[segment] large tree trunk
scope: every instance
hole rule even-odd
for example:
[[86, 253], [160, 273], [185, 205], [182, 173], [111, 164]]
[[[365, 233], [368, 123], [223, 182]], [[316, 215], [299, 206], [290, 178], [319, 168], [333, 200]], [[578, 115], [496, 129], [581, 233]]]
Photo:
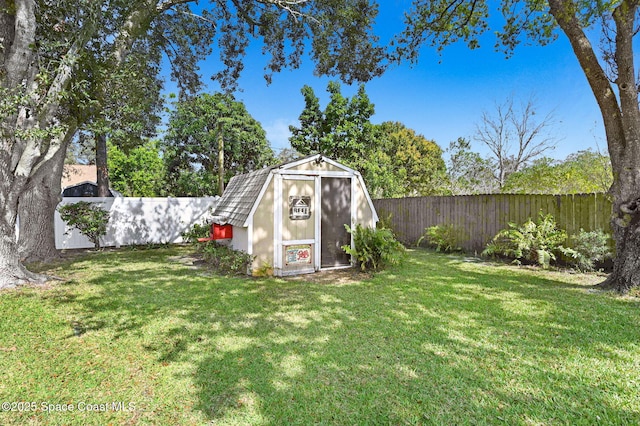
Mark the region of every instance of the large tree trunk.
[[96, 147], [96, 158], [97, 180], [97, 187], [98, 197], [110, 197], [108, 168], [107, 161], [108, 156], [107, 149], [107, 140], [105, 134], [97, 134], [95, 139]]
[[56, 207], [61, 200], [61, 180], [63, 171], [66, 149], [73, 132], [71, 128], [63, 147], [50, 159], [51, 167], [42, 168], [35, 174], [26, 190], [19, 198], [19, 223], [20, 227], [18, 245], [19, 254], [23, 262], [47, 262], [59, 258], [59, 253], [55, 246], [55, 225], [54, 220]]
[[610, 191], [613, 201], [611, 223], [616, 250], [613, 271], [600, 287], [625, 293], [634, 287], [640, 287], [640, 115], [628, 113], [622, 116], [620, 120], [621, 126], [605, 125], [614, 174], [614, 181]]
[[[615, 49], [614, 55], [620, 112], [616, 120], [605, 120], [608, 144], [614, 175], [614, 182], [611, 189], [613, 200], [612, 228], [616, 244], [616, 254], [613, 273], [602, 286], [609, 286], [620, 292], [626, 292], [632, 288], [640, 286], [640, 110], [638, 106], [638, 94], [632, 42], [636, 32], [635, 24], [638, 4], [633, 3], [623, 3], [612, 12], [616, 30]], [[613, 114], [613, 110], [603, 109], [603, 116]]]
[[15, 226], [7, 226], [6, 221], [0, 221], [0, 289], [11, 288], [28, 283], [40, 283], [45, 282], [47, 278], [44, 276], [32, 273], [21, 264], [17, 249], [16, 240]]
[[634, 220], [628, 225], [623, 227], [616, 224], [612, 224], [614, 231], [614, 236], [616, 243], [616, 255], [614, 261], [614, 267], [613, 271], [607, 279], [598, 286], [607, 289], [612, 289], [622, 293], [627, 293], [632, 287], [640, 287], [640, 225], [637, 213]]
[[[22, 265], [17, 248], [16, 233], [16, 222], [18, 206], [18, 195], [25, 185], [26, 181], [23, 177], [14, 177], [6, 172], [9, 170], [0, 169], [0, 199], [3, 201], [0, 204], [0, 289], [10, 288], [30, 282], [42, 282], [47, 281], [45, 277], [30, 272]], [[0, 152], [0, 160], [4, 160], [5, 154]]]
[[54, 195], [49, 187], [48, 179], [44, 177], [37, 180], [34, 186], [20, 197], [19, 222], [20, 226], [18, 248], [21, 260], [26, 263], [39, 262], [48, 262], [59, 257], [55, 245], [55, 239], [54, 218], [55, 210], [60, 199], [59, 194]]
[[[634, 287], [640, 286], [640, 115], [632, 39], [636, 33], [635, 24], [638, 5], [633, 2], [623, 1], [613, 11], [611, 16], [615, 24], [615, 52], [608, 52], [609, 67], [613, 70], [612, 80], [607, 74], [601, 65], [582, 27], [582, 23], [577, 17], [574, 3], [567, 0], [549, 0], [550, 11], [568, 38], [595, 97], [602, 114], [614, 178], [610, 193], [613, 199], [613, 207], [611, 224], [616, 247], [613, 273], [600, 286], [613, 289], [623, 293]], [[613, 88], [611, 81], [616, 84], [618, 96]]]

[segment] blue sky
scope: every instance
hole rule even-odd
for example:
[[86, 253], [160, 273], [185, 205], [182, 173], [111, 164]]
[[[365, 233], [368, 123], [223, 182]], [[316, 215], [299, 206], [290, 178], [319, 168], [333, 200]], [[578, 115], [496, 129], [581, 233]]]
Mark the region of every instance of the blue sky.
[[[567, 40], [562, 36], [549, 46], [519, 46], [510, 60], [494, 49], [495, 38], [489, 33], [478, 50], [470, 50], [463, 44], [448, 46], [439, 56], [433, 48], [424, 48], [417, 65], [412, 67], [408, 64], [392, 67], [383, 76], [366, 83], [366, 91], [376, 110], [371, 122], [398, 121], [440, 145], [444, 149], [460, 136], [471, 140], [473, 150], [485, 154], [487, 149], [473, 139], [475, 126], [479, 123], [483, 111], [493, 114], [496, 103], [502, 103], [510, 96], [518, 102], [534, 97], [540, 115], [553, 112], [556, 122], [552, 130], [559, 141], [555, 150], [547, 154], [561, 160], [571, 153], [590, 148], [606, 151], [602, 120], [594, 98]], [[288, 146], [289, 124], [295, 125], [304, 103], [300, 90], [304, 84], [310, 85], [320, 99], [322, 109], [328, 100], [326, 87], [331, 78], [313, 76], [313, 63], [308, 60], [298, 70], [286, 70], [273, 76], [272, 85], [267, 85], [263, 77], [263, 68], [267, 61], [260, 53], [260, 44], [255, 44], [246, 58], [244, 73], [239, 82], [242, 91], [236, 94], [237, 99], [244, 102], [249, 113], [261, 123], [272, 146], [277, 151]], [[408, 2], [401, 0], [382, 1], [378, 21], [382, 32], [389, 34], [402, 29], [402, 14]], [[206, 77], [219, 68], [215, 56], [200, 66]], [[355, 93], [357, 86], [342, 85], [342, 93], [349, 97]], [[219, 90], [215, 83], [210, 83], [207, 91]]]

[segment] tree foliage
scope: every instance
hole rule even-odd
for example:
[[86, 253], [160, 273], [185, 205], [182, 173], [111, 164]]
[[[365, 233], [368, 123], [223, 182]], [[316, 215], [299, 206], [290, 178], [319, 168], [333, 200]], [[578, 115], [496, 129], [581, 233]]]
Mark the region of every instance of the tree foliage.
[[146, 139], [154, 136], [160, 120], [160, 114], [163, 104], [163, 99], [160, 94], [162, 83], [158, 75], [161, 59], [160, 44], [155, 40], [159, 35], [153, 35], [137, 40], [121, 65], [111, 70], [109, 61], [98, 66], [94, 77], [90, 79], [96, 101], [91, 109], [92, 115], [85, 120], [85, 124], [80, 128], [81, 140], [91, 141], [94, 148], [94, 159], [97, 170], [98, 195], [106, 194], [111, 186], [109, 174], [107, 140], [113, 145], [128, 149], [134, 146], [143, 144]]
[[132, 148], [127, 151], [113, 144], [109, 145], [108, 167], [109, 165], [111, 187], [126, 197], [156, 197], [164, 195], [165, 189], [165, 168], [163, 159], [161, 158], [157, 142], [150, 140], [142, 145]]
[[447, 162], [447, 176], [448, 192], [453, 195], [488, 194], [497, 191], [497, 186], [494, 180], [493, 169], [489, 160], [481, 157], [477, 152], [472, 151], [470, 141], [463, 138], [459, 138], [455, 141], [451, 141], [446, 151], [449, 155]]
[[[491, 28], [497, 36], [496, 45], [509, 55], [518, 44], [527, 41], [544, 45], [554, 40], [561, 33], [566, 36], [580, 65], [602, 114], [613, 173], [613, 181], [610, 191], [613, 201], [612, 229], [616, 243], [616, 253], [613, 272], [603, 285], [623, 292], [640, 285], [640, 260], [637, 255], [640, 250], [640, 140], [640, 108], [638, 100], [638, 75], [634, 44], [639, 34], [640, 4], [633, 0], [618, 0], [609, 2], [573, 0], [549, 0], [545, 2], [531, 0], [515, 1], [501, 1], [497, 13], [503, 16], [502, 28]], [[441, 48], [458, 41], [464, 41], [472, 48], [479, 47], [481, 37], [497, 19], [490, 15], [490, 2], [474, 0], [437, 0], [431, 1], [413, 0], [412, 8], [406, 15], [406, 28], [396, 40], [396, 60], [408, 59], [415, 62], [422, 44], [432, 44]]]
[[550, 113], [540, 119], [533, 100], [529, 99], [526, 103], [516, 106], [513, 99], [509, 98], [502, 104], [496, 104], [495, 113], [483, 112], [481, 120], [476, 126], [475, 139], [487, 147], [491, 153], [488, 158], [493, 174], [494, 180], [499, 188], [503, 187], [509, 175], [518, 171], [527, 166], [546, 151], [553, 149], [556, 143], [556, 138], [549, 132], [553, 122], [553, 117]]
[[340, 83], [333, 81], [327, 85], [327, 91], [330, 95], [330, 100], [323, 112], [320, 107], [319, 100], [310, 86], [305, 86], [301, 89], [305, 102], [305, 106], [299, 117], [300, 127], [290, 126], [291, 135], [290, 140], [293, 149], [304, 155], [319, 153], [326, 155], [331, 158], [352, 165], [356, 164], [371, 146], [373, 126], [370, 122], [370, 118], [374, 113], [374, 106], [370, 101], [366, 93], [364, 85], [360, 85], [356, 94], [350, 99], [342, 95]]
[[96, 249], [101, 249], [100, 238], [106, 235], [108, 222], [110, 217], [110, 213], [96, 204], [83, 201], [62, 206], [58, 209], [62, 220], [66, 222], [68, 226], [77, 229], [93, 243]]
[[212, 95], [203, 94], [191, 99], [177, 102], [171, 115], [163, 145], [164, 158], [167, 169], [167, 190], [169, 194], [180, 196], [197, 196], [218, 194], [218, 154], [219, 132], [221, 128], [224, 145], [224, 161], [225, 183], [234, 175], [258, 169], [275, 161], [273, 153], [266, 138], [266, 134], [261, 125], [248, 112], [243, 103], [236, 101], [232, 95], [217, 93]]
[[361, 160], [361, 169], [369, 190], [377, 197], [389, 197], [422, 196], [442, 194], [447, 191], [445, 162], [442, 157], [443, 151], [435, 142], [426, 138], [399, 122], [385, 122], [375, 126], [373, 137], [374, 145]]
[[299, 117], [300, 127], [290, 126], [292, 134], [290, 141], [293, 148], [304, 155], [322, 153], [362, 172], [369, 191], [377, 197], [395, 197], [438, 194], [445, 191], [445, 166], [442, 156], [442, 151], [438, 145], [399, 122], [386, 122], [375, 126], [369, 121], [375, 110], [366, 93], [364, 85], [360, 85], [356, 94], [351, 99], [342, 95], [339, 83], [331, 81], [327, 88], [331, 98], [323, 111], [320, 105], [319, 100], [310, 86], [303, 86], [302, 93], [305, 99], [305, 106]]
[[563, 162], [544, 157], [535, 161], [532, 165], [518, 172], [511, 174], [507, 179], [502, 189], [504, 193], [551, 194], [566, 194], [607, 192], [612, 184], [613, 178], [609, 157], [591, 150], [585, 150], [569, 155]]

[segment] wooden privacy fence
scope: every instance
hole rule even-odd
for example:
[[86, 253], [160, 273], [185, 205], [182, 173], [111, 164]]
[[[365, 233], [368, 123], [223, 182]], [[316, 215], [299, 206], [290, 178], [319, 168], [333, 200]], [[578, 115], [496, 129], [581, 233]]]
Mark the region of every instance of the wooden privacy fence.
[[553, 216], [559, 228], [566, 230], [569, 235], [579, 232], [580, 228], [588, 231], [598, 229], [610, 232], [609, 222], [612, 208], [611, 203], [604, 194], [552, 195], [531, 195], [509, 194], [417, 197], [397, 199], [379, 199], [373, 201], [379, 216], [383, 221], [389, 219], [390, 225], [400, 241], [408, 245], [414, 245], [428, 226], [452, 224], [457, 230], [460, 244], [464, 250], [480, 252], [500, 229], [508, 228], [508, 222], [521, 224], [531, 217], [536, 222], [540, 211]]

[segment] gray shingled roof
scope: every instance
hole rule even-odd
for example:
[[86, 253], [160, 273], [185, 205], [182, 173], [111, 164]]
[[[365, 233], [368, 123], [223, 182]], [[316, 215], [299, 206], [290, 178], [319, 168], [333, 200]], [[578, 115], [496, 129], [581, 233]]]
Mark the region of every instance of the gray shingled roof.
[[234, 226], [243, 226], [251, 210], [258, 198], [259, 194], [271, 171], [275, 167], [271, 167], [232, 177], [216, 207], [214, 214], [214, 222], [222, 224], [230, 224]]

